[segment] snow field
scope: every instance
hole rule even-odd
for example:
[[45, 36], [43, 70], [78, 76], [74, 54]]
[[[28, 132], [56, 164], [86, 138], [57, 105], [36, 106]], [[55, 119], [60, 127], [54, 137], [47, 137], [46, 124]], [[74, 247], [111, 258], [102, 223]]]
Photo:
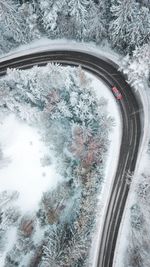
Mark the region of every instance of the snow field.
[[0, 142], [2, 145], [3, 152], [4, 154], [4, 158], [8, 159], [8, 164], [0, 169], [0, 191], [6, 190], [10, 191], [17, 190], [20, 195], [18, 200], [18, 204], [23, 212], [35, 210], [37, 208], [43, 192], [47, 190], [47, 188], [54, 188], [61, 179], [60, 175], [56, 172], [54, 160], [53, 155], [51, 155], [52, 160], [52, 164], [48, 166], [43, 167], [41, 164], [41, 158], [48, 152], [46, 148], [40, 139], [40, 135], [38, 134], [37, 130], [19, 121], [14, 115], [10, 115], [4, 120], [0, 126]]

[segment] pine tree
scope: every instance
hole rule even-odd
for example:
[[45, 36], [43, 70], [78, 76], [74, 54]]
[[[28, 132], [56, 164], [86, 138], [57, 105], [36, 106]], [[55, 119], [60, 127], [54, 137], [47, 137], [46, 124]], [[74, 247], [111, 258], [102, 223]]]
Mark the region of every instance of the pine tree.
[[102, 39], [107, 36], [107, 7], [106, 2], [102, 1], [100, 1], [100, 3], [96, 5], [93, 1], [90, 1], [90, 4], [88, 12], [87, 25], [87, 39], [91, 41], [92, 40], [97, 42], [95, 43], [101, 43]]
[[69, 14], [71, 16], [73, 23], [73, 36], [78, 39], [82, 39], [86, 38], [86, 30], [87, 32], [86, 26], [88, 13], [89, 1], [87, 0], [68, 0]]
[[110, 35], [110, 38], [114, 47], [118, 48], [122, 51], [126, 52], [130, 52], [137, 46], [141, 45], [149, 40], [150, 36], [150, 15], [148, 9], [144, 8], [140, 9], [140, 7], [138, 3], [132, 0], [113, 0], [111, 9], [112, 15], [112, 20], [110, 23], [109, 31]]
[[7, 52], [10, 48], [15, 46], [16, 45], [21, 43], [25, 43], [26, 41], [27, 36], [25, 35], [26, 27], [23, 22], [23, 21], [18, 11], [18, 6], [13, 2], [15, 1], [11, 0], [6, 1], [0, 0], [0, 46], [2, 51]]
[[144, 46], [138, 47], [133, 51], [133, 53], [132, 57], [128, 55], [123, 59], [122, 64], [122, 68], [125, 74], [126, 73], [128, 75], [128, 79], [131, 84], [137, 89], [146, 88], [148, 84], [150, 76], [150, 60], [149, 62], [150, 54], [150, 47], [149, 43], [147, 44], [142, 45]]
[[28, 33], [28, 39], [31, 40], [35, 39], [40, 38], [41, 34], [38, 28], [38, 15], [36, 13], [36, 9], [34, 3], [32, 3], [24, 2], [19, 8], [19, 13], [22, 18], [24, 18], [26, 26]]
[[55, 0], [57, 1], [52, 0], [48, 1], [47, 0], [43, 0], [38, 2], [42, 23], [46, 33], [47, 34], [51, 37], [57, 37], [59, 32], [58, 26], [59, 16], [59, 15], [62, 11], [63, 6], [65, 2], [65, 0], [59, 1], [61, 0]]

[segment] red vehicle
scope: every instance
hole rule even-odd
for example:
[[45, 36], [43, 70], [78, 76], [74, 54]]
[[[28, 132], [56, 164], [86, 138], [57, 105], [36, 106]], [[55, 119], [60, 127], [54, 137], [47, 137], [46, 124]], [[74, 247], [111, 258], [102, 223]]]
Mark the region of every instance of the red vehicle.
[[116, 89], [118, 88], [114, 86], [113, 85], [112, 90], [115, 96], [118, 100], [121, 100], [122, 99], [122, 95], [118, 89]]

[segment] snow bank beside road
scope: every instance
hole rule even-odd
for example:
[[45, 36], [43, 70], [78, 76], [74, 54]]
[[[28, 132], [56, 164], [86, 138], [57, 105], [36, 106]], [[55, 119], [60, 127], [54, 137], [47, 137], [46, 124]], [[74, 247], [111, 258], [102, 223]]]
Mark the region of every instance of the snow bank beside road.
[[100, 46], [94, 44], [96, 43], [92, 42], [79, 42], [71, 40], [62, 39], [54, 40], [50, 40], [47, 38], [42, 38], [42, 39], [29, 43], [31, 44], [23, 45], [21, 46], [16, 49], [13, 50], [7, 54], [6, 54], [1, 57], [0, 58], [0, 62], [13, 58], [26, 55], [27, 54], [32, 54], [32, 53], [48, 51], [63, 50], [75, 51], [86, 52], [94, 55], [98, 57], [98, 56], [107, 58], [118, 64], [120, 60], [120, 56], [112, 50], [109, 44], [110, 43], [105, 42], [104, 44]]
[[119, 107], [117, 104], [116, 100], [112, 96], [112, 94], [110, 90], [102, 81], [92, 75], [88, 73], [88, 76], [91, 78], [92, 82], [92, 86], [95, 90], [96, 94], [98, 98], [103, 97], [107, 99], [108, 101], [108, 106], [107, 108], [111, 116], [114, 117], [115, 121], [115, 126], [111, 135], [111, 142], [105, 170], [105, 174], [103, 187], [99, 197], [97, 220], [97, 225], [95, 231], [95, 236], [94, 236], [92, 245], [90, 258], [89, 265], [88, 267], [95, 267], [96, 265], [99, 249], [99, 245], [101, 237], [102, 231], [103, 220], [104, 218], [111, 190], [115, 176], [118, 162], [119, 158], [119, 154], [121, 142], [122, 134], [122, 125], [120, 116]]

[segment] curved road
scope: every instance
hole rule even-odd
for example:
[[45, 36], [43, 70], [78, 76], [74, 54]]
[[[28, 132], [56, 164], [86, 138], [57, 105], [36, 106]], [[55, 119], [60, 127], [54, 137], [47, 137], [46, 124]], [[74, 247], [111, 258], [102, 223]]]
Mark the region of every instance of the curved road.
[[103, 58], [103, 59], [87, 53], [75, 51], [63, 51], [48, 51], [30, 54], [11, 59], [0, 61], [0, 76], [5, 75], [7, 68], [19, 68], [24, 69], [32, 67], [34, 65], [44, 65], [49, 62], [56, 62], [67, 65], [67, 64], [75, 66], [81, 65], [86, 70], [87, 70], [101, 79], [106, 83], [111, 90], [112, 86], [116, 86], [121, 92], [123, 96], [122, 100], [118, 102], [122, 119], [123, 130], [121, 147], [119, 160], [115, 178], [107, 208], [102, 231], [102, 236], [99, 248], [99, 255], [97, 261], [97, 267], [112, 267], [115, 248], [120, 224], [129, 190], [129, 186], [126, 182], [126, 175], [128, 171], [134, 172], [141, 136], [141, 129], [140, 116], [138, 111], [139, 109], [139, 104], [130, 87], [125, 80], [122, 74], [118, 71], [116, 66], [110, 61]]

